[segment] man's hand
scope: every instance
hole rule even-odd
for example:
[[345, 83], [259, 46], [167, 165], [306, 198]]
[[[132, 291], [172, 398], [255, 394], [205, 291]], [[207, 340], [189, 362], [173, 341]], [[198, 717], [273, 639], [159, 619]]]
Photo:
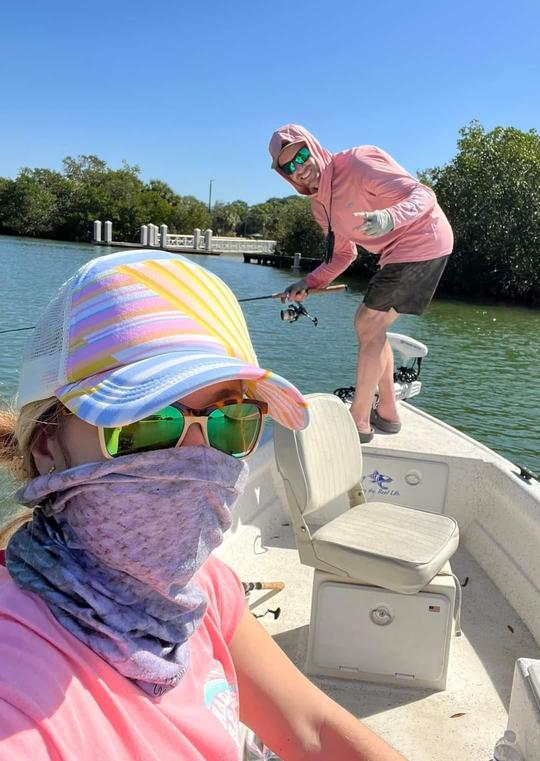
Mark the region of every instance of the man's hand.
[[281, 297], [281, 303], [285, 303], [287, 301], [303, 301], [308, 295], [308, 287], [305, 280], [301, 279], [288, 286], [282, 294]]
[[392, 230], [394, 226], [392, 215], [388, 210], [384, 209], [370, 212], [354, 212], [353, 215], [362, 219], [362, 223], [352, 229], [357, 229], [371, 237], [380, 237], [386, 234]]

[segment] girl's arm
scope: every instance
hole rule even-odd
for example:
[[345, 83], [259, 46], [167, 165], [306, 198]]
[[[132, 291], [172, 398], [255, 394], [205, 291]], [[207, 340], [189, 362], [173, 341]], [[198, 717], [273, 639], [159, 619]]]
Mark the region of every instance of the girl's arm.
[[311, 683], [294, 665], [247, 609], [230, 646], [238, 679], [240, 699], [240, 717], [274, 752], [287, 761], [405, 761], [404, 757]]

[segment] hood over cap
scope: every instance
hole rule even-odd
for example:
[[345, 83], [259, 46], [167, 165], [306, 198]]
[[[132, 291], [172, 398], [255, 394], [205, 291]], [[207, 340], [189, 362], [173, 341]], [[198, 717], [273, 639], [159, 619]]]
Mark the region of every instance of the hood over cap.
[[309, 149], [311, 154], [322, 172], [332, 162], [332, 153], [325, 149], [313, 135], [301, 125], [291, 124], [286, 124], [274, 132], [270, 141], [269, 149], [272, 159], [272, 168], [293, 186], [296, 191], [304, 195], [310, 196], [315, 194], [310, 193], [308, 189], [301, 189], [291, 181], [291, 177], [283, 173], [278, 162], [281, 151], [287, 146], [291, 144], [306, 144]]

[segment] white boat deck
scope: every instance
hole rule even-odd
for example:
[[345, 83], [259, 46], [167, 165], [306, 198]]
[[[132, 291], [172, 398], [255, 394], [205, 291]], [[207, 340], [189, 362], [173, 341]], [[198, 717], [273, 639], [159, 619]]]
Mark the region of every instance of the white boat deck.
[[[453, 570], [463, 584], [462, 637], [452, 639], [448, 685], [444, 692], [388, 686], [353, 680], [309, 677], [323, 690], [398, 749], [411, 761], [489, 761], [494, 744], [506, 728], [515, 660], [521, 657], [540, 659], [540, 648], [521, 617], [516, 612], [473, 556], [477, 526], [483, 525], [484, 504], [489, 515], [492, 493], [488, 490], [483, 503], [476, 485], [471, 498], [480, 505], [473, 518], [466, 517], [471, 511], [469, 505], [452, 505], [452, 499], [461, 499], [456, 484], [469, 478], [469, 473], [453, 473], [451, 466], [448, 487], [448, 510], [460, 523], [461, 547], [451, 561]], [[253, 459], [252, 470], [253, 491], [244, 496], [240, 515], [230, 537], [220, 549], [219, 555], [234, 567], [244, 581], [284, 581], [285, 589], [277, 594], [260, 592], [250, 594], [249, 601], [256, 614], [280, 607], [282, 613], [276, 621], [269, 613], [260, 620], [299, 668], [303, 671], [306, 653], [311, 601], [312, 568], [300, 564], [279, 478], [273, 464], [272, 443], [268, 438]], [[364, 448], [365, 455], [388, 453], [412, 455], [416, 453], [433, 460], [443, 457], [458, 464], [465, 458], [489, 468], [511, 470], [511, 464], [481, 445], [408, 405], [403, 405], [404, 431], [396, 436], [377, 435], [370, 446]], [[527, 494], [527, 487], [536, 490], [540, 485], [523, 485], [513, 474], [506, 478]], [[248, 517], [247, 501], [259, 503]], [[480, 555], [483, 559], [483, 544], [479, 541]], [[518, 608], [525, 598], [517, 596]], [[535, 490], [534, 499], [537, 508], [538, 494]], [[540, 600], [535, 586], [537, 608]], [[468, 527], [472, 538], [468, 541]]]

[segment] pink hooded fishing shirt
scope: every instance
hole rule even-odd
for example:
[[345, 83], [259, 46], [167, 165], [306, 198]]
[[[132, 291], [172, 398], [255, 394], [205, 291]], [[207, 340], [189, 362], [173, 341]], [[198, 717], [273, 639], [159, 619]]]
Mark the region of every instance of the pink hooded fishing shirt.
[[[325, 287], [348, 268], [357, 256], [356, 244], [380, 257], [379, 266], [395, 263], [426, 261], [451, 254], [453, 246], [453, 235], [451, 227], [432, 190], [418, 181], [382, 149], [368, 144], [337, 153], [332, 153], [325, 149], [312, 134], [300, 125], [288, 124], [273, 133], [269, 148], [274, 169], [300, 193], [310, 197], [313, 216], [326, 233], [330, 227], [336, 236], [332, 262], [322, 264], [304, 278], [309, 288]], [[314, 192], [299, 187], [280, 169], [277, 159], [285, 145], [304, 141], [321, 170], [319, 189]], [[382, 210], [389, 210], [395, 225], [390, 232], [377, 238], [371, 237], [360, 230], [363, 218], [354, 216], [354, 212]]]

